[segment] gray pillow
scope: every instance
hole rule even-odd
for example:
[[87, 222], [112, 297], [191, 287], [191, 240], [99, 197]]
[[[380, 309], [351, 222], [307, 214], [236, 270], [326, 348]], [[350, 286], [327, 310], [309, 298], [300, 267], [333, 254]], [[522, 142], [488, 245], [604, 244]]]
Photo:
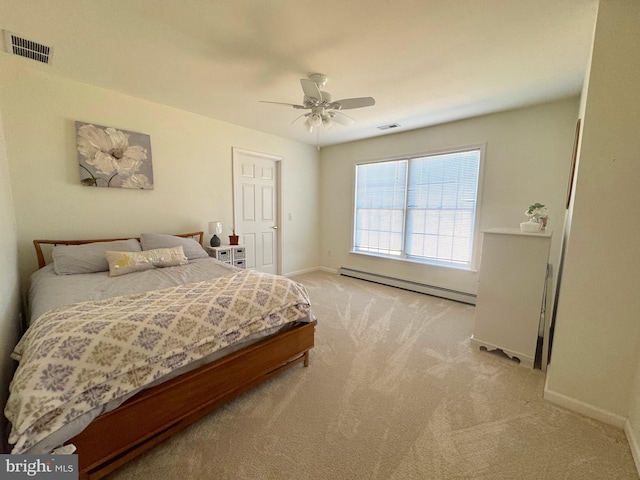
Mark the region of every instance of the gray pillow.
[[109, 270], [109, 265], [104, 252], [108, 250], [115, 251], [137, 252], [141, 251], [140, 243], [135, 239], [129, 239], [106, 242], [100, 242], [77, 245], [61, 245], [55, 246], [52, 250], [52, 256], [55, 272], [59, 275], [64, 275], [101, 272]]
[[183, 238], [172, 235], [151, 233], [142, 233], [140, 239], [143, 251], [164, 248], [172, 248], [182, 246], [185, 256], [190, 260], [197, 258], [205, 258], [209, 256], [199, 242], [192, 238]]

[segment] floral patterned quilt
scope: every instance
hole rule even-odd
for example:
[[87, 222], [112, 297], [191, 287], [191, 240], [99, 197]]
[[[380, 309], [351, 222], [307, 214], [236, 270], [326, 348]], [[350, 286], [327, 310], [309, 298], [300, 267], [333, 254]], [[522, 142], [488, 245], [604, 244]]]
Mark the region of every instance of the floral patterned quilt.
[[20, 363], [10, 387], [10, 394], [5, 413], [12, 425], [10, 443], [15, 444], [12, 453], [21, 453], [62, 426], [88, 411], [150, 383], [175, 369], [188, 364], [257, 332], [298, 320], [310, 314], [309, 297], [303, 286], [286, 278], [247, 270], [211, 280], [133, 295], [123, 296], [95, 302], [85, 302], [57, 308], [42, 315], [27, 331], [16, 347], [12, 356]]

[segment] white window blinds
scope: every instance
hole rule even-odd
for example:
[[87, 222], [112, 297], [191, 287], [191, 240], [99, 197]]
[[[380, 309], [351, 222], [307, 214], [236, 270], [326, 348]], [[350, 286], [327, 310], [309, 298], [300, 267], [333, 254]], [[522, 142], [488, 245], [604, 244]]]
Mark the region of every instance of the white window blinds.
[[356, 172], [354, 238], [353, 251], [406, 258], [415, 261], [470, 268], [472, 260], [481, 153], [480, 148], [390, 161], [356, 165]]

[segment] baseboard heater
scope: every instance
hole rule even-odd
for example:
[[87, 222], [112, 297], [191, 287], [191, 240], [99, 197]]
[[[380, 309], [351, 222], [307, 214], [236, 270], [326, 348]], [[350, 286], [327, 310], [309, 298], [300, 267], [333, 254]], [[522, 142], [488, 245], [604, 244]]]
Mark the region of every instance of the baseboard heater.
[[340, 275], [359, 279], [421, 293], [448, 299], [468, 304], [475, 305], [476, 301], [476, 295], [468, 293], [422, 283], [392, 277], [353, 269], [345, 267], [340, 267], [338, 271]]

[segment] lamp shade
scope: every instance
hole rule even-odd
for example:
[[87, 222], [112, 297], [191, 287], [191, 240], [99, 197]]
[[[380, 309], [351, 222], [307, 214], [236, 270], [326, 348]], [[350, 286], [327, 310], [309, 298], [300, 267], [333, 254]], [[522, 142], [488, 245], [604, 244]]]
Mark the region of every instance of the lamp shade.
[[222, 232], [222, 222], [220, 221], [211, 221], [213, 222], [209, 222], [209, 233], [214, 234], [221, 234]]
[[212, 247], [216, 247], [220, 246], [221, 242], [217, 235], [222, 233], [222, 221], [213, 221], [209, 223], [209, 233], [213, 234], [210, 240], [210, 244]]

